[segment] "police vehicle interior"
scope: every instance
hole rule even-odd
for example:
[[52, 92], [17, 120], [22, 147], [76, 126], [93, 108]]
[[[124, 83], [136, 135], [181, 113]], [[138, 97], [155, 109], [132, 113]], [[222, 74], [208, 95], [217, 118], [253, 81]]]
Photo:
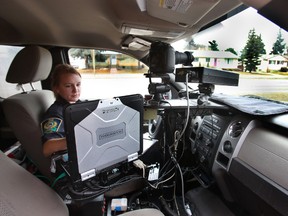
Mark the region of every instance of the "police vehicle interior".
[[[262, 15], [287, 31], [287, 0], [120, 0], [26, 0], [0, 0], [0, 46], [21, 47], [9, 65], [7, 74], [1, 74], [0, 183], [0, 215], [98, 215], [162, 215], [241, 216], [288, 216], [288, 104], [252, 97], [229, 96], [213, 93], [218, 86], [239, 86], [239, 73], [208, 67], [193, 67], [193, 52], [175, 50], [171, 44], [208, 28], [250, 7], [254, 8]], [[143, 75], [148, 82], [147, 89], [150, 95], [134, 94], [120, 95], [116, 94], [111, 98], [97, 98], [68, 106], [65, 110], [65, 128], [67, 135], [67, 151], [55, 153], [51, 158], [45, 158], [42, 152], [40, 121], [41, 117], [55, 99], [50, 87], [49, 74], [58, 63], [70, 63], [68, 53], [69, 48], [111, 50], [132, 56], [147, 66], [147, 70]], [[16, 160], [18, 157], [29, 162], [29, 166]], [[3, 82], [12, 84], [14, 89], [6, 87]], [[1, 52], [0, 58], [9, 54]], [[37, 174], [30, 169], [37, 169]], [[97, 89], [101, 92], [107, 89]]]

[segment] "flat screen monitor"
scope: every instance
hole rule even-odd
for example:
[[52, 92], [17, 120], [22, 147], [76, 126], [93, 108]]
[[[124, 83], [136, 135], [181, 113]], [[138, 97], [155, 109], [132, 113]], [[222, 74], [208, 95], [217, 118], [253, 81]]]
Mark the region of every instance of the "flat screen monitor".
[[93, 177], [103, 170], [111, 168], [120, 163], [134, 161], [143, 150], [143, 134], [142, 130], [143, 120], [143, 96], [138, 94], [124, 96], [116, 97], [111, 99], [95, 100], [77, 103], [68, 105], [64, 111], [64, 117], [68, 154], [68, 164], [69, 174], [73, 181], [84, 181]]

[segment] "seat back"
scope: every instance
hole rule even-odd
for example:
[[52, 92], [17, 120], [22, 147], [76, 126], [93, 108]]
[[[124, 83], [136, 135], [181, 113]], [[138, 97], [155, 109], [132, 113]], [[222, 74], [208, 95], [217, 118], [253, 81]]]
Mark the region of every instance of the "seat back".
[[[9, 97], [3, 101], [3, 109], [8, 123], [12, 129], [16, 137], [20, 141], [28, 156], [37, 167], [42, 174], [50, 178], [50, 160], [44, 157], [42, 150], [41, 135], [40, 122], [42, 117], [51, 104], [54, 102], [55, 98], [53, 92], [49, 90], [34, 90], [27, 92], [23, 92]], [[43, 48], [36, 46], [30, 46], [23, 49], [17, 54], [11, 64], [6, 77], [6, 82], [13, 83], [20, 85], [34, 82], [46, 79], [51, 71], [52, 63], [52, 57], [49, 51]]]
[[51, 216], [49, 215], [58, 216], [68, 216], [69, 214], [68, 209], [62, 199], [58, 196], [56, 192], [23, 168], [9, 158], [2, 152], [0, 150], [0, 170], [1, 174], [0, 179], [0, 215], [27, 216], [37, 215], [46, 216]]

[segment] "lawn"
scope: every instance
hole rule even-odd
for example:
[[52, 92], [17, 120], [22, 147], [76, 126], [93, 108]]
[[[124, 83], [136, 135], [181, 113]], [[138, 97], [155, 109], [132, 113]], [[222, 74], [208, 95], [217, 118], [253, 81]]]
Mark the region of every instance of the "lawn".
[[287, 93], [275, 92], [271, 93], [257, 93], [257, 96], [263, 97], [268, 99], [277, 101], [288, 102], [288, 97]]

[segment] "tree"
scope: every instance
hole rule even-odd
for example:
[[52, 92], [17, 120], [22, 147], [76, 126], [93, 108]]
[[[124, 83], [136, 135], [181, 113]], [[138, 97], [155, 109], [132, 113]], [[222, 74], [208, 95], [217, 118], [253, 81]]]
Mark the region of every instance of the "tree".
[[257, 35], [257, 42], [258, 40], [257, 44], [261, 55], [266, 54], [265, 44], [263, 43], [261, 33], [258, 37]]
[[272, 50], [270, 53], [270, 54], [274, 54], [275, 55], [280, 54], [280, 55], [284, 54], [286, 46], [286, 42], [285, 44], [284, 39], [282, 36], [281, 29], [279, 29], [279, 30], [276, 41], [275, 41], [273, 45]]
[[[93, 61], [92, 60], [92, 49], [83, 49], [73, 48], [69, 50], [69, 54], [74, 58], [76, 58], [76, 57], [85, 59], [85, 64], [86, 68], [89, 68], [89, 62]], [[95, 53], [95, 60], [98, 62], [105, 62], [107, 58], [106, 56], [101, 53], [101, 52], [97, 50]]]
[[188, 48], [189, 49], [193, 49], [191, 50], [196, 49], [196, 45], [197, 46], [193, 38], [188, 42], [187, 46]]
[[260, 61], [259, 58], [261, 54], [265, 54], [266, 52], [264, 48], [265, 46], [263, 42], [262, 41], [261, 35], [256, 35], [255, 30], [256, 29], [251, 29], [253, 30], [250, 30], [248, 35], [248, 39], [244, 48], [242, 51], [242, 53], [240, 58], [243, 62], [245, 66], [245, 71], [249, 71], [250, 73], [257, 70], [257, 65], [260, 65]]
[[236, 51], [234, 51], [236, 50], [232, 48], [228, 48], [224, 51], [230, 52], [236, 55], [238, 55]]
[[69, 50], [69, 54], [74, 58], [81, 58], [85, 59], [85, 67], [88, 68], [89, 68], [89, 63], [88, 65], [90, 58], [91, 60], [91, 53], [89, 49], [83, 49], [73, 48]]
[[219, 51], [217, 42], [214, 40], [210, 41], [207, 42], [211, 45], [209, 45], [209, 49], [213, 51]]
[[204, 45], [200, 44], [196, 44], [193, 38], [187, 43], [187, 47], [186, 45], [185, 49], [192, 50], [196, 50], [201, 49], [207, 47]]

